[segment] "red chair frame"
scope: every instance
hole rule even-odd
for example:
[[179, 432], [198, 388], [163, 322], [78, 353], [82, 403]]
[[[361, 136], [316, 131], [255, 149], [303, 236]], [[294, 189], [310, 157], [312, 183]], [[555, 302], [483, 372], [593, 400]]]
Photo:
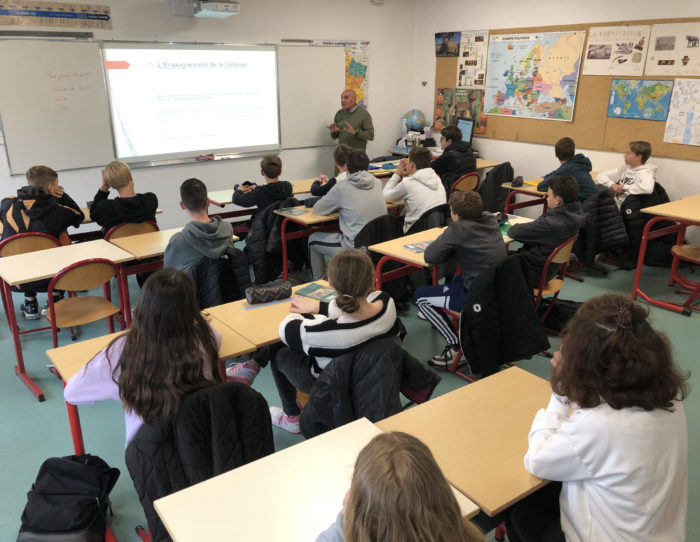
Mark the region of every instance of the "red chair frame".
[[[544, 264], [535, 296], [535, 309], [538, 308], [544, 297], [544, 290], [548, 282], [547, 278], [547, 272], [552, 262], [559, 263], [562, 265], [558, 272], [558, 279], [563, 282], [567, 274], [567, 267], [568, 269], [570, 255], [578, 235], [578, 233], [560, 244], [553, 250], [547, 259]], [[547, 298], [551, 300], [549, 305], [540, 318], [541, 322], [545, 321], [551, 312], [561, 290], [561, 288]], [[569, 245], [569, 253], [564, 262], [559, 262], [555, 261], [560, 253], [568, 247]]]
[[[458, 178], [452, 185], [449, 192], [448, 197], [453, 194], [456, 190], [463, 191], [477, 191], [480, 183], [480, 177], [479, 172], [475, 171], [463, 175]], [[470, 177], [475, 177], [476, 181], [473, 187], [466, 190], [461, 189], [457, 188], [459, 184], [463, 181], [467, 180]]]

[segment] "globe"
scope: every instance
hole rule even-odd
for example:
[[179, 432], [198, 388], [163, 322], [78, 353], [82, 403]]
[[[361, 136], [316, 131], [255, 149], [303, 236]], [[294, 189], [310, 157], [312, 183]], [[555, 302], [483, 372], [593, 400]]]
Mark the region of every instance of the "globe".
[[420, 110], [413, 109], [406, 113], [402, 118], [406, 120], [406, 124], [408, 129], [412, 131], [421, 131], [426, 123], [425, 116]]

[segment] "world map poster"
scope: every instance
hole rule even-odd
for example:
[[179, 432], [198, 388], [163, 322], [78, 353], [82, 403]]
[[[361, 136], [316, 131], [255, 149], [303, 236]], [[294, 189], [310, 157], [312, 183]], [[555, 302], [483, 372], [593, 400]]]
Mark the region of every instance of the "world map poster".
[[608, 106], [607, 116], [617, 118], [638, 119], [660, 121], [666, 121], [669, 110], [673, 88], [673, 80], [643, 80], [613, 79]]
[[572, 121], [585, 34], [584, 30], [573, 32], [558, 32], [522, 35], [517, 34], [495, 35], [490, 36], [485, 90], [484, 107], [487, 114], [551, 120]]

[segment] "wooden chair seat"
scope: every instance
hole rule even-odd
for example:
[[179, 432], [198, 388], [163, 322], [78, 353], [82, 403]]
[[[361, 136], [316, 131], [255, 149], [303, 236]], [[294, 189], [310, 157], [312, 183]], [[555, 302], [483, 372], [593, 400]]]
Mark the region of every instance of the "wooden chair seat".
[[[118, 314], [121, 310], [103, 297], [91, 296], [79, 296], [61, 300], [55, 303], [56, 327], [70, 327], [83, 325], [89, 323]], [[46, 317], [50, 322], [50, 311], [46, 311]]]
[[700, 265], [700, 245], [690, 245], [686, 244], [684, 245], [676, 245], [672, 247], [671, 251], [673, 255], [678, 257], [693, 264]]
[[[563, 284], [563, 280], [558, 278], [551, 278], [545, 285], [542, 291], [542, 296], [548, 296], [558, 292], [562, 289]], [[539, 291], [537, 288], [533, 290], [534, 295], [537, 295]]]

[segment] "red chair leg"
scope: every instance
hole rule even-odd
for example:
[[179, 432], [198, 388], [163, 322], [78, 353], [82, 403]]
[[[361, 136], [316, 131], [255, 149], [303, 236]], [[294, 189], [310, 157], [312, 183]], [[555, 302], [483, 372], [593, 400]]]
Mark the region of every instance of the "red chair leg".
[[504, 541], [506, 536], [506, 531], [505, 522], [503, 522], [496, 527], [494, 535], [495, 539], [500, 542]]

